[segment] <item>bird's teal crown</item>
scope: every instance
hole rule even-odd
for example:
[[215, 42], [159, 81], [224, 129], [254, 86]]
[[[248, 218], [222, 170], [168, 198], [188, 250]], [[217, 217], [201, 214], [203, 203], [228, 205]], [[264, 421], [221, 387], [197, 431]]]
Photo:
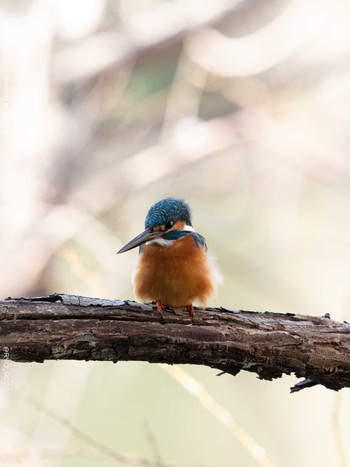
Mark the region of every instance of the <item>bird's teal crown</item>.
[[151, 206], [145, 220], [145, 229], [155, 227], [161, 225], [165, 225], [171, 222], [175, 223], [180, 220], [184, 221], [187, 225], [192, 226], [190, 208], [184, 199], [170, 197], [161, 200]]

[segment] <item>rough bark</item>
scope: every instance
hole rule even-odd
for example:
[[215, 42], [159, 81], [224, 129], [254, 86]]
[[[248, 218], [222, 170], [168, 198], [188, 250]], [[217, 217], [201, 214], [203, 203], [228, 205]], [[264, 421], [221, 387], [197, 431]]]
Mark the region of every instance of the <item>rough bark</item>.
[[165, 309], [163, 316], [159, 315], [154, 305], [120, 300], [105, 300], [61, 294], [54, 294], [49, 296], [9, 299], [0, 302], [0, 357], [20, 362], [42, 362], [49, 359], [102, 360], [116, 362], [120, 360], [158, 362], [173, 364], [184, 363], [206, 365], [235, 376], [241, 369], [257, 373], [260, 378], [270, 380], [292, 372], [298, 377], [306, 377], [307, 382], [294, 386], [294, 391], [315, 384], [321, 384], [330, 389], [336, 390], [350, 386], [350, 324], [333, 321], [327, 316], [319, 317], [267, 312], [258, 312], [212, 308], [196, 311], [192, 321], [186, 311]]

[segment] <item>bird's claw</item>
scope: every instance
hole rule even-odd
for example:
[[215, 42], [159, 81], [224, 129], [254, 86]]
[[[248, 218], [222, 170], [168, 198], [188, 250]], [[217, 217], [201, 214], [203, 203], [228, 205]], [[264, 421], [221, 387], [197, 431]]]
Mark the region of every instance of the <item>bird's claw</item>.
[[158, 313], [162, 316], [163, 315], [163, 311], [164, 311], [162, 303], [159, 301], [157, 301], [156, 304]]
[[194, 311], [193, 304], [190, 304], [186, 306], [188, 312], [191, 319], [195, 318], [194, 317]]

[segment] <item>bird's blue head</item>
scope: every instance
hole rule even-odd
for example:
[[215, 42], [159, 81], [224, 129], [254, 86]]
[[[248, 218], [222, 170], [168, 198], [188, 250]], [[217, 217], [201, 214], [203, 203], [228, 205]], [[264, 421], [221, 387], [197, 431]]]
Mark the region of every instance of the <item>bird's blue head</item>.
[[151, 206], [145, 220], [145, 230], [117, 252], [121, 253], [142, 245], [149, 241], [164, 237], [165, 238], [178, 238], [178, 231], [174, 231], [173, 228], [177, 222], [182, 221], [188, 226], [192, 226], [190, 209], [188, 204], [182, 199], [169, 197], [161, 200]]
[[145, 220], [145, 229], [161, 226], [165, 226], [165, 230], [169, 230], [177, 221], [184, 221], [188, 225], [192, 226], [191, 219], [191, 214], [189, 205], [185, 201], [184, 199], [170, 197], [161, 200], [151, 206]]

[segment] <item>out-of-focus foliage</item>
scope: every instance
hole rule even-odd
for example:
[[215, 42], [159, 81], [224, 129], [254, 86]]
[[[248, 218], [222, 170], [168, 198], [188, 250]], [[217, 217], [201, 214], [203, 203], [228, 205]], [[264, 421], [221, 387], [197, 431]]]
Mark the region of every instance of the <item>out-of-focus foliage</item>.
[[[110, 298], [132, 298], [130, 278], [137, 251], [116, 257], [115, 252], [141, 229], [149, 205], [167, 195], [184, 197], [192, 205], [195, 228], [205, 236], [226, 280], [213, 304], [236, 308], [314, 314], [330, 313], [334, 319], [349, 319], [350, 287], [350, 130], [350, 4], [345, 0], [229, 0], [72, 0], [0, 1], [0, 148], [1, 296], [62, 292]], [[110, 458], [106, 449], [94, 447], [79, 431], [117, 451], [147, 457], [160, 466], [172, 461], [179, 465], [238, 466], [269, 465], [228, 426], [233, 420], [258, 443], [275, 466], [346, 466], [350, 459], [347, 392], [335, 395], [320, 387], [291, 396], [287, 389], [295, 382], [293, 377], [271, 383], [258, 381], [251, 375], [216, 377], [215, 371], [203, 368], [187, 368], [217, 403], [204, 410], [207, 399], [187, 391], [162, 367], [143, 364], [48, 362], [42, 365], [10, 364], [10, 391], [0, 390], [0, 465], [53, 466], [128, 465]], [[49, 409], [71, 421], [72, 427], [50, 415]], [[30, 403], [30, 398], [43, 403], [47, 412]]]

